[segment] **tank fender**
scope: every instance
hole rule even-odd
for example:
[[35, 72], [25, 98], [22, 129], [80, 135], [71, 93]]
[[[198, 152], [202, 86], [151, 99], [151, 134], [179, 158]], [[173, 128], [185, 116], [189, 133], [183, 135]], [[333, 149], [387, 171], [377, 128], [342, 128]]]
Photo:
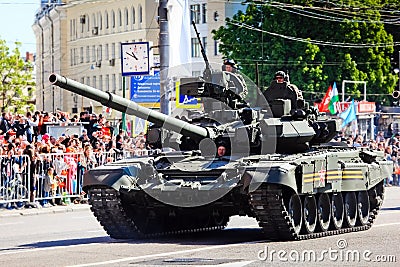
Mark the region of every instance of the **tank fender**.
[[298, 189], [296, 182], [296, 175], [295, 177], [296, 166], [288, 163], [278, 162], [279, 163], [269, 163], [265, 164], [261, 162], [254, 171], [248, 171], [248, 174], [252, 176], [251, 182], [249, 188], [249, 192], [252, 192], [257, 189], [260, 184], [263, 183], [281, 184], [289, 187], [297, 193]]
[[381, 169], [381, 177], [385, 178], [387, 177], [391, 177], [393, 173], [393, 167], [394, 169], [393, 161], [377, 161]]
[[89, 187], [95, 185], [102, 185], [114, 188], [114, 189], [118, 190], [121, 188], [133, 189], [140, 190], [137, 184], [138, 178], [137, 178], [140, 170], [140, 166], [133, 165], [128, 167], [109, 168], [111, 167], [105, 168], [100, 167], [88, 171], [84, 174], [83, 185], [84, 190]]

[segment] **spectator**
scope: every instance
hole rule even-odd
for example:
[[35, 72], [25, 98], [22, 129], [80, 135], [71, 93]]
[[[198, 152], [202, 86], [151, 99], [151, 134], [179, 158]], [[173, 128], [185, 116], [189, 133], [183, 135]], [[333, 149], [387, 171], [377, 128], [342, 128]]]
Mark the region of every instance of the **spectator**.
[[[50, 192], [52, 192], [52, 196], [54, 197], [52, 190], [56, 182], [53, 175], [54, 175], [54, 171], [52, 167], [49, 167], [47, 170], [46, 174], [44, 175], [43, 182], [43, 195], [44, 199], [43, 202], [43, 207], [48, 207], [52, 206], [47, 199], [50, 196]], [[54, 203], [54, 199], [50, 202]]]
[[26, 114], [27, 123], [29, 127], [28, 128], [26, 131], [27, 137], [27, 141], [30, 143], [34, 142], [33, 141], [34, 133], [35, 135], [34, 127], [37, 127], [38, 125], [38, 120], [37, 118], [33, 119], [31, 114], [32, 113], [28, 112]]
[[37, 185], [38, 165], [36, 153], [33, 147], [30, 145], [25, 149], [24, 154], [28, 156], [30, 160], [30, 164], [29, 168], [30, 174], [29, 172], [30, 182], [30, 199], [29, 197], [30, 202], [27, 207], [38, 207], [38, 204], [35, 204], [35, 196], [37, 188]]
[[10, 118], [8, 114], [4, 112], [3, 112], [1, 117], [0, 120], [0, 134], [4, 134], [8, 132], [11, 128], [12, 124], [10, 122]]

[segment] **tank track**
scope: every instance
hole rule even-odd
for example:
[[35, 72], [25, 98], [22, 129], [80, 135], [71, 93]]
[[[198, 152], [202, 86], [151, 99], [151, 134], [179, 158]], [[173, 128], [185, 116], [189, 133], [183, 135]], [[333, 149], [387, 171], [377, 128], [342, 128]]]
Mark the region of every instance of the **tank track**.
[[90, 208], [93, 213], [105, 230], [112, 238], [119, 239], [135, 239], [157, 237], [161, 236], [182, 234], [211, 231], [221, 230], [225, 228], [228, 222], [229, 218], [224, 219], [220, 225], [214, 225], [189, 229], [183, 229], [186, 225], [180, 225], [182, 229], [177, 229], [175, 223], [175, 229], [161, 232], [146, 232], [138, 226], [140, 224], [134, 222], [140, 218], [131, 218], [125, 210], [120, 197], [120, 193], [114, 189], [106, 187], [91, 187], [88, 191]]
[[262, 184], [258, 189], [251, 193], [250, 204], [258, 222], [264, 233], [267, 238], [274, 241], [283, 240], [287, 241], [290, 240], [302, 240], [311, 239], [347, 233], [367, 230], [371, 227], [376, 217], [382, 201], [375, 196], [374, 202], [380, 203], [370, 210], [368, 222], [366, 225], [349, 228], [344, 228], [337, 230], [329, 230], [325, 232], [316, 232], [309, 234], [297, 234], [295, 231], [286, 208], [283, 201], [284, 193], [280, 185], [270, 184]]

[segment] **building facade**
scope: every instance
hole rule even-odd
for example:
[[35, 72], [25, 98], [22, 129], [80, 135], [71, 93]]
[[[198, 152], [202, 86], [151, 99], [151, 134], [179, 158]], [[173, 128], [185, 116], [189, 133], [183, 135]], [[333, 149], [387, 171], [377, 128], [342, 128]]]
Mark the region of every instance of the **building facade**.
[[[51, 85], [48, 81], [48, 77], [51, 73], [55, 72], [93, 87], [119, 95], [123, 95], [125, 88], [129, 90], [129, 78], [124, 85], [121, 73], [121, 43], [129, 42], [150, 41], [157, 46], [159, 37], [158, 12], [158, 1], [150, 0], [118, 0], [112, 1], [54, 0], [43, 4], [37, 13], [33, 27], [36, 38], [37, 49], [36, 53], [37, 109], [42, 110], [53, 111], [58, 108], [67, 112], [78, 113], [85, 109], [92, 108], [94, 112], [101, 112], [102, 106], [82, 97]], [[239, 1], [221, 1], [191, 0], [190, 5], [191, 19], [195, 21], [197, 25], [208, 56], [211, 62], [221, 62], [221, 55], [218, 51], [218, 43], [213, 40], [211, 31], [225, 24], [225, 16], [232, 16], [238, 9], [243, 8]], [[191, 53], [193, 62], [203, 61], [195, 32], [191, 29]], [[197, 75], [201, 74], [202, 69], [194, 69], [192, 74]], [[155, 47], [154, 55], [159, 52]], [[130, 92], [126, 92], [127, 97]]]

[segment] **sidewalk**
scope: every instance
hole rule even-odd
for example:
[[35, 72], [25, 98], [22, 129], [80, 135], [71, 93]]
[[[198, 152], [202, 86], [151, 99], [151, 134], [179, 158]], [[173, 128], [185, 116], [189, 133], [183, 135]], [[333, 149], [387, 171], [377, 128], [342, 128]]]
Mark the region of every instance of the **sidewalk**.
[[28, 208], [14, 209], [10, 210], [1, 208], [0, 211], [0, 218], [14, 216], [14, 217], [19, 216], [28, 216], [44, 214], [59, 213], [64, 213], [78, 211], [86, 210], [90, 211], [90, 208], [88, 204], [68, 204], [70, 205], [62, 206], [55, 206], [44, 208]]

